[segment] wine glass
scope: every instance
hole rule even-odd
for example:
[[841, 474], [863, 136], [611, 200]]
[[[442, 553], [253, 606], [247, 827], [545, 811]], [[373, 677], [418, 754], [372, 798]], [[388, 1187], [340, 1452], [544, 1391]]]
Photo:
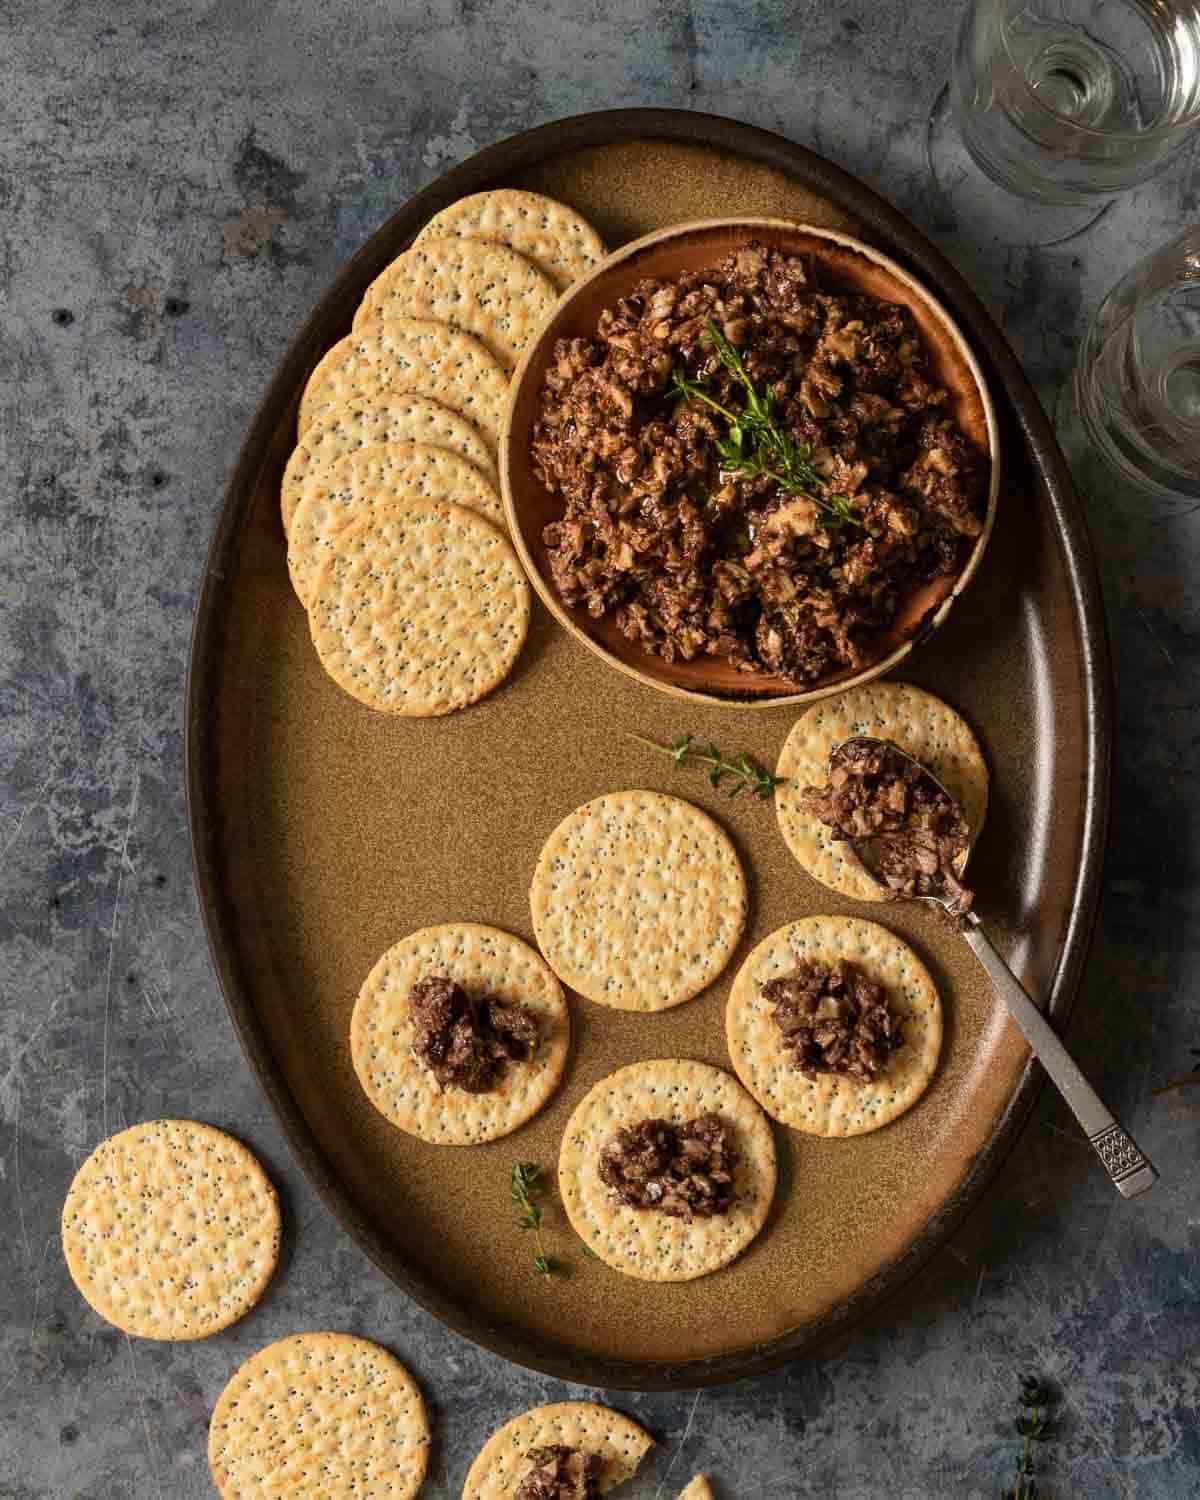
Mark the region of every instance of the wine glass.
[[1195, 224], [1134, 267], [1106, 296], [1093, 318], [1079, 352], [1075, 374], [1075, 396], [1079, 417], [1093, 445], [1122, 478], [1155, 501], [1161, 514], [1200, 506], [1200, 224]]
[[961, 20], [949, 86], [930, 119], [929, 162], [935, 186], [954, 218], [1011, 243], [1044, 244], [1067, 238], [1092, 222], [1116, 193], [1146, 180], [1197, 137], [1200, 120], [1200, 0], [970, 0]]

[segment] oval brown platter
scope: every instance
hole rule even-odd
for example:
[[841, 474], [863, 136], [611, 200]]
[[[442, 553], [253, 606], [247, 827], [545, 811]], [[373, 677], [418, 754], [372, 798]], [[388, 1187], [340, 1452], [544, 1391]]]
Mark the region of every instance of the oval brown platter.
[[[763, 1372], [843, 1331], [903, 1285], [978, 1199], [1029, 1113], [1040, 1077], [962, 943], [925, 912], [888, 908], [887, 919], [926, 960], [943, 994], [948, 1029], [940, 1069], [924, 1101], [891, 1127], [850, 1141], [822, 1141], [779, 1130], [780, 1189], [769, 1224], [747, 1254], [727, 1271], [679, 1286], [633, 1282], [583, 1258], [553, 1202], [547, 1214], [548, 1250], [568, 1262], [571, 1275], [548, 1283], [533, 1277], [530, 1246], [514, 1227], [507, 1179], [517, 1158], [552, 1166], [568, 1112], [595, 1080], [635, 1057], [681, 1055], [727, 1066], [721, 1018], [730, 980], [751, 944], [792, 916], [856, 908], [818, 888], [790, 859], [768, 803], [732, 802], [624, 738], [630, 730], [664, 741], [685, 730], [773, 764], [796, 710], [771, 708], [752, 715], [674, 701], [607, 668], [539, 607], [514, 677], [487, 701], [446, 720], [398, 721], [360, 708], [322, 675], [288, 582], [277, 497], [306, 371], [350, 325], [361, 291], [435, 211], [459, 196], [498, 184], [542, 190], [575, 204], [615, 246], [665, 225], [727, 214], [784, 218], [849, 232], [885, 251], [940, 297], [970, 340], [996, 403], [1004, 470], [996, 527], [979, 573], [933, 642], [906, 663], [905, 675], [951, 700], [979, 730], [993, 768], [993, 807], [972, 868], [986, 922], [1026, 984], [1061, 1024], [1073, 1002], [1096, 907], [1106, 818], [1111, 724], [1109, 669], [1100, 600], [1079, 506], [1046, 418], [999, 331], [954, 271], [909, 223], [864, 186], [805, 149], [743, 124], [685, 112], [641, 110], [582, 116], [489, 147], [412, 198], [346, 266], [284, 359], [253, 422], [227, 491], [199, 594], [188, 690], [187, 783], [197, 882], [217, 972], [244, 1049], [306, 1173], [345, 1226], [396, 1284], [460, 1333], [517, 1362], [584, 1384], [613, 1388], [688, 1388]], [[490, 922], [530, 938], [527, 881], [543, 838], [565, 812], [600, 792], [637, 785], [677, 792], [709, 810], [731, 831], [752, 879], [751, 913], [742, 948], [717, 986], [677, 1010], [649, 1016], [609, 1012], [574, 997], [575, 1046], [562, 1087], [548, 1109], [511, 1138], [469, 1150], [429, 1147], [394, 1130], [367, 1103], [349, 1065], [348, 1020], [360, 981], [387, 945], [422, 924], [462, 918]]]

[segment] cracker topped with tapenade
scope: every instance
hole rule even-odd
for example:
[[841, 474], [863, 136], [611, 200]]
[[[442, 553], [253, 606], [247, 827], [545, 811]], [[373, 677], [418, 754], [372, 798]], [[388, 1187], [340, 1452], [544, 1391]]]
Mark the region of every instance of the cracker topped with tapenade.
[[[860, 736], [893, 743], [927, 769], [953, 799], [965, 823], [968, 844], [976, 839], [984, 823], [988, 801], [988, 770], [980, 745], [969, 725], [954, 709], [929, 693], [906, 683], [880, 682], [853, 688], [817, 703], [796, 722], [782, 748], [777, 767], [776, 808], [783, 836], [795, 858], [815, 879], [840, 894], [867, 901], [887, 900], [890, 892], [864, 868], [845, 835], [850, 831], [864, 837], [888, 821], [888, 810], [882, 798], [851, 809], [831, 809], [822, 792], [829, 787], [830, 754]], [[847, 784], [847, 797], [864, 804], [855, 785]], [[845, 824], [845, 828], [833, 827], [827, 817]], [[871, 790], [880, 777], [871, 777]]]
[[520, 939], [493, 927], [463, 922], [422, 929], [401, 940], [380, 958], [363, 984], [352, 1015], [351, 1045], [354, 1068], [371, 1102], [394, 1125], [435, 1145], [474, 1145], [509, 1134], [534, 1115], [551, 1097], [563, 1073], [570, 1040], [570, 1017], [560, 984], [540, 956]]
[[738, 945], [746, 918], [748, 888], [731, 838], [704, 811], [681, 799], [644, 789], [599, 796], [568, 815], [549, 836], [538, 860], [529, 895], [538, 946], [562, 981], [590, 1000], [619, 1009], [655, 1012], [687, 1001], [716, 979]]
[[650, 1281], [685, 1281], [716, 1271], [741, 1255], [763, 1226], [776, 1188], [776, 1155], [770, 1125], [754, 1101], [730, 1074], [703, 1063], [673, 1058], [632, 1063], [598, 1082], [578, 1105], [564, 1132], [558, 1167], [560, 1195], [571, 1224], [593, 1253], [623, 1274]]
[[592, 1500], [631, 1478], [654, 1442], [642, 1427], [621, 1413], [591, 1401], [567, 1401], [532, 1408], [506, 1423], [493, 1433], [471, 1466], [463, 1487], [463, 1500]]
[[937, 990], [924, 964], [903, 940], [877, 923], [853, 917], [818, 916], [798, 920], [776, 930], [750, 953], [735, 979], [727, 1005], [726, 1030], [730, 1056], [739, 1077], [763, 1108], [780, 1123], [817, 1136], [842, 1137], [873, 1131], [899, 1117], [923, 1095], [935, 1072], [942, 1044], [942, 1010]]

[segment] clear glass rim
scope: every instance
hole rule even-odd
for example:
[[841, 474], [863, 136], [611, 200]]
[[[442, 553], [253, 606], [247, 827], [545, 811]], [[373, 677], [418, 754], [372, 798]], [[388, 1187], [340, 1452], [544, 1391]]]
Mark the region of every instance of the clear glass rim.
[[[1048, 119], [1069, 128], [1082, 138], [1089, 138], [1098, 142], [1141, 142], [1167, 140], [1173, 135], [1182, 135], [1200, 125], [1200, 96], [1188, 115], [1169, 123], [1137, 130], [1109, 130], [1080, 124], [1049, 106], [1028, 81], [1011, 52], [1008, 25], [1013, 7], [1010, 0], [999, 0], [999, 29], [1007, 63], [1025, 94]], [[988, 5], [988, 0], [976, 0], [975, 14]]]

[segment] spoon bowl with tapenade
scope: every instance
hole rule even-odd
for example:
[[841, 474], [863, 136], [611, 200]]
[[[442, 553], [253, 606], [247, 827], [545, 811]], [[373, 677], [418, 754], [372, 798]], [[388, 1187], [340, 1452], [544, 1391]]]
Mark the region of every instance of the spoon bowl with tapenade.
[[938, 907], [955, 923], [980, 960], [996, 991], [1084, 1129], [1119, 1191], [1128, 1198], [1149, 1190], [1158, 1176], [1153, 1166], [1099, 1098], [1040, 1011], [986, 935], [963, 877], [972, 847], [970, 830], [957, 801], [922, 763], [889, 740], [859, 735], [836, 745], [830, 754], [826, 787], [809, 789], [804, 796], [805, 809], [828, 826], [837, 840], [847, 842], [868, 875], [885, 891], [889, 899], [913, 899]]

